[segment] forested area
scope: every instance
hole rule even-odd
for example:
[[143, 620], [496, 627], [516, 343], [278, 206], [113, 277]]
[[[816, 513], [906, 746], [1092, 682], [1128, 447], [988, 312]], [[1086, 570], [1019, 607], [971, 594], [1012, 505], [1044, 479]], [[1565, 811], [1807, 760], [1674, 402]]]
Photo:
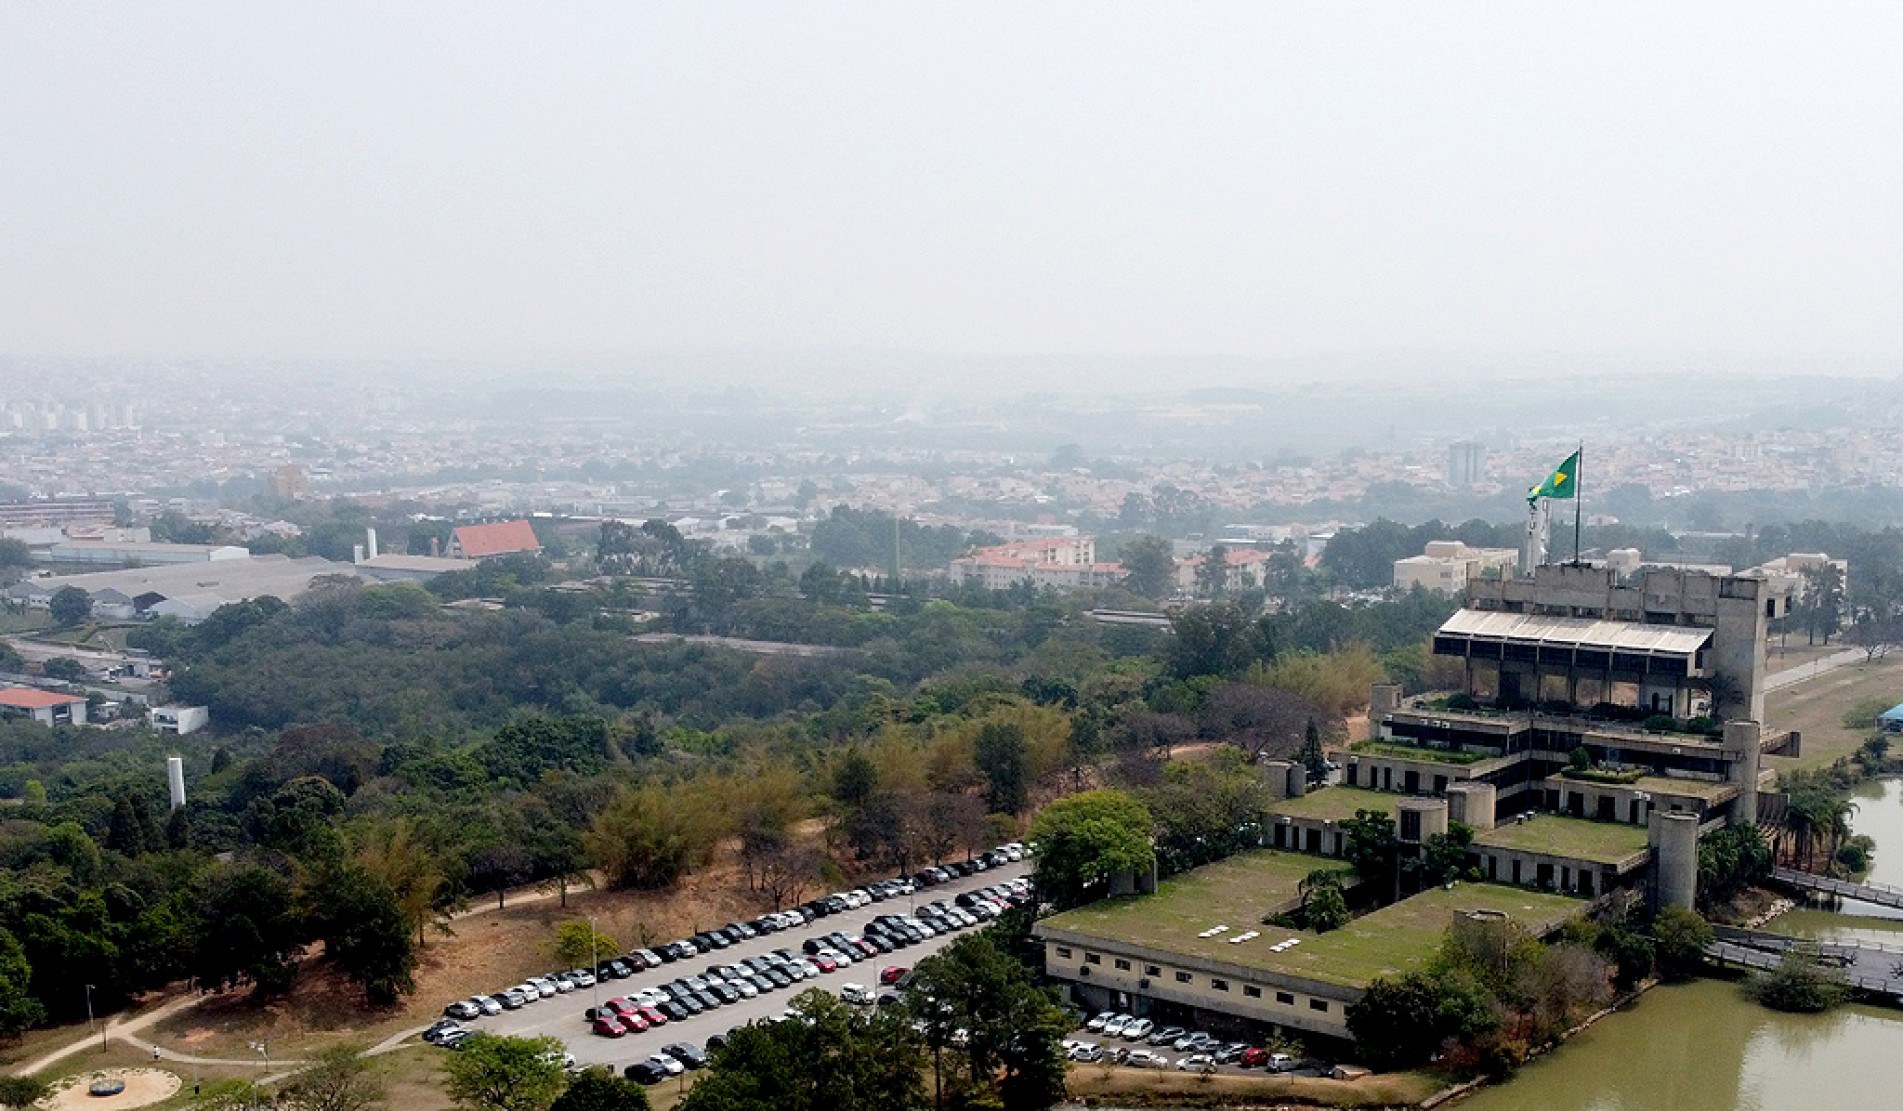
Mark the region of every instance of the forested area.
[[[1383, 673], [1423, 678], [1420, 641], [1452, 603], [1423, 595], [1361, 608], [1315, 600], [1269, 615], [1244, 599], [1188, 610], [1172, 632], [1095, 624], [1083, 612], [1093, 600], [1018, 593], [897, 596], [876, 613], [856, 580], [821, 567], [794, 580], [684, 546], [663, 527], [630, 537], [629, 570], [667, 568], [697, 584], [690, 597], [646, 599], [673, 628], [734, 630], [842, 647], [825, 658], [748, 655], [702, 644], [632, 640], [627, 580], [584, 592], [548, 588], [532, 561], [481, 571], [509, 584], [504, 610], [446, 610], [440, 603], [465, 589], [326, 583], [289, 606], [270, 598], [227, 607], [193, 628], [155, 622], [138, 639], [170, 660], [177, 697], [211, 706], [217, 732], [159, 741], [144, 733], [0, 724], [0, 797], [13, 800], [0, 827], [0, 1022], [8, 1029], [83, 1014], [85, 983], [100, 1006], [190, 975], [204, 988], [284, 991], [313, 941], [376, 1003], [406, 991], [416, 952], [454, 908], [530, 883], [669, 887], [722, 851], [736, 854], [749, 896], [763, 907], [792, 903], [851, 868], [912, 869], [1018, 833], [1026, 816], [1063, 794], [1112, 782], [1139, 792], [1155, 808], [1168, 867], [1189, 867], [1217, 849], [1209, 837], [1262, 804], [1247, 759], [1295, 753], [1335, 728]], [[162, 773], [166, 751], [185, 754], [191, 802], [168, 815]], [[1231, 759], [1173, 761], [1178, 745], [1217, 741], [1236, 751]]]

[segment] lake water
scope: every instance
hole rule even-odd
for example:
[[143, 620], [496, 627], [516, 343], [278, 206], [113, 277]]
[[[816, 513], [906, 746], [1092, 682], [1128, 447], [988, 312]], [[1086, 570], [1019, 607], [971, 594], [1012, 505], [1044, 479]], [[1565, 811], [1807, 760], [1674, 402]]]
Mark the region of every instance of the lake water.
[[[1510, 1083], [1485, 1090], [1457, 1105], [1463, 1111], [1853, 1111], [1903, 1108], [1903, 1011], [1858, 1005], [1816, 1016], [1780, 1015], [1749, 1002], [1735, 982], [1701, 981], [1652, 990], [1627, 1011], [1601, 1022], [1553, 1054], [1529, 1066]], [[1878, 848], [1870, 880], [1903, 887], [1903, 779], [1858, 787], [1854, 828], [1875, 838]], [[1804, 909], [1782, 916], [1770, 928], [1823, 939], [1875, 941], [1903, 946], [1903, 914], [1885, 908], [1852, 905], [1853, 914]]]

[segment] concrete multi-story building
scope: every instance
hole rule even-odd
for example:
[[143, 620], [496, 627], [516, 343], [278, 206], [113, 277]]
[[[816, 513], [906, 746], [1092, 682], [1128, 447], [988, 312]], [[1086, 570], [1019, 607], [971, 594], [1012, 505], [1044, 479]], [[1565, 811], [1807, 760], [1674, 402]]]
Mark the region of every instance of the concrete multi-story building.
[[1467, 489], [1479, 482], [1484, 477], [1487, 453], [1484, 445], [1473, 441], [1460, 441], [1450, 445], [1448, 450], [1447, 471], [1447, 484], [1454, 489]]
[[[1661, 905], [1690, 906], [1695, 894], [1699, 835], [1723, 823], [1758, 820], [1764, 752], [1798, 743], [1795, 735], [1762, 732], [1765, 628], [1788, 598], [1765, 577], [1650, 568], [1631, 581], [1606, 567], [1547, 565], [1525, 578], [1471, 581], [1464, 606], [1434, 635], [1434, 654], [1461, 661], [1461, 689], [1403, 700], [1399, 687], [1383, 684], [1371, 692], [1371, 737], [1344, 752], [1343, 783], [1314, 788], [1301, 765], [1271, 760], [1261, 768], [1271, 798], [1260, 850], [1163, 881], [1137, 876], [1111, 886], [1125, 895], [1044, 919], [1034, 926], [1050, 974], [1085, 1004], [1220, 1028], [1346, 1038], [1346, 1010], [1376, 977], [1428, 960], [1448, 929], [1510, 917], [1537, 936], [1614, 890], [1645, 887]], [[1473, 831], [1468, 865], [1483, 879], [1427, 889], [1324, 934], [1277, 925], [1297, 903], [1301, 878], [1348, 851], [1348, 823], [1371, 814], [1390, 819], [1402, 852], [1423, 852], [1458, 823]], [[1380, 959], [1366, 959], [1376, 937]]]
[[1451, 594], [1461, 594], [1472, 581], [1484, 578], [1498, 578], [1512, 574], [1519, 558], [1518, 549], [1473, 548], [1458, 540], [1442, 540], [1428, 542], [1422, 555], [1397, 560], [1393, 565], [1393, 584], [1396, 589], [1409, 590], [1417, 586], [1427, 590]]

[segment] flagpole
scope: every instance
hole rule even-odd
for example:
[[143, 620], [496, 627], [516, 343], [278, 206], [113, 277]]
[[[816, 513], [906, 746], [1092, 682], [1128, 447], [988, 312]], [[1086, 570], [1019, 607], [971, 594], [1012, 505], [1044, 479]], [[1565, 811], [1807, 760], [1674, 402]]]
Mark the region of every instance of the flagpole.
[[1582, 530], [1582, 518], [1583, 488], [1579, 478], [1583, 468], [1583, 441], [1581, 441], [1577, 452], [1574, 476], [1574, 494], [1576, 518], [1575, 523], [1575, 553], [1574, 566], [1579, 566], [1581, 562], [1580, 550]]

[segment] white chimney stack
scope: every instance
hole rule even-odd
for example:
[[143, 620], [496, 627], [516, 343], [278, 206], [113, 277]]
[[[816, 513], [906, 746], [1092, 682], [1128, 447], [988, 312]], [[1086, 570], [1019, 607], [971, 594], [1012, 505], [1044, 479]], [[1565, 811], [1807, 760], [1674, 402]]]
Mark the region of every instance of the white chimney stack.
[[167, 757], [167, 774], [171, 806], [174, 811], [185, 807], [186, 799], [182, 757], [175, 755]]
[[378, 540], [376, 531], [374, 527], [366, 528], [366, 547], [368, 558], [373, 561], [378, 558]]
[[365, 554], [365, 547], [361, 544], [353, 545], [353, 564], [360, 564], [364, 562]]

